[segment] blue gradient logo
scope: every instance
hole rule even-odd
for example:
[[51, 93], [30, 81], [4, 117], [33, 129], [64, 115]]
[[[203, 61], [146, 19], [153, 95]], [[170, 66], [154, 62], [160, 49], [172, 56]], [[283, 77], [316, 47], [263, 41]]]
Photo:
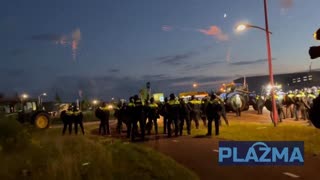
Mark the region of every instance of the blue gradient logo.
[[304, 141], [267, 141], [263, 142], [251, 141], [219, 141], [219, 165], [287, 165], [292, 165], [299, 166], [304, 165]]

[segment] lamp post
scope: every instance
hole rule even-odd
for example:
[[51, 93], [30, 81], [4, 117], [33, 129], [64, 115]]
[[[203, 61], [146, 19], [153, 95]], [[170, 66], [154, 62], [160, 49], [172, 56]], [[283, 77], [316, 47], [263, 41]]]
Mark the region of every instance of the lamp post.
[[272, 34], [273, 33], [269, 31], [268, 18], [268, 11], [267, 0], [264, 0], [264, 6], [265, 24], [265, 28], [261, 28], [261, 27], [248, 24], [241, 24], [236, 27], [237, 32], [238, 31], [242, 31], [246, 29], [247, 28], [254, 28], [259, 29], [265, 31], [266, 35], [267, 52], [268, 58], [269, 77], [270, 81], [271, 89], [270, 96], [271, 94], [272, 104], [272, 108], [273, 120], [274, 126], [277, 126], [278, 120], [278, 116], [275, 99], [274, 94], [274, 80], [273, 76], [272, 59], [271, 51], [270, 38], [270, 34]]

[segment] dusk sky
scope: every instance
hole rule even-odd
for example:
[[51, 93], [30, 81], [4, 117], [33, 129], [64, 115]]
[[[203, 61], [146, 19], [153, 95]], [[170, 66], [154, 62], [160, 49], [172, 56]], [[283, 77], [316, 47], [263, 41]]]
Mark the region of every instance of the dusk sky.
[[[214, 89], [217, 85], [244, 75], [268, 74], [265, 33], [257, 29], [249, 29], [244, 32], [235, 32], [235, 26], [242, 21], [259, 26], [264, 27], [264, 21], [263, 0], [2, 0], [0, 8], [0, 58], [1, 62], [0, 71], [1, 78], [0, 91], [7, 95], [24, 92], [34, 96], [38, 95], [42, 92], [47, 92], [51, 99], [57, 91], [64, 100], [74, 100], [77, 96], [80, 89], [87, 98], [99, 98], [108, 99], [112, 97], [120, 97], [127, 98], [131, 95], [137, 94], [140, 88], [144, 87], [146, 82], [150, 80], [153, 92], [177, 93], [183, 91], [190, 91], [194, 82], [199, 83], [198, 90]], [[311, 61], [308, 54], [309, 47], [320, 44], [313, 39], [313, 33], [320, 27], [319, 16], [320, 0], [269, 0], [269, 25], [272, 32], [271, 38], [274, 72], [279, 73], [302, 71], [308, 70]], [[320, 62], [315, 59], [312, 65], [313, 69], [320, 68]]]

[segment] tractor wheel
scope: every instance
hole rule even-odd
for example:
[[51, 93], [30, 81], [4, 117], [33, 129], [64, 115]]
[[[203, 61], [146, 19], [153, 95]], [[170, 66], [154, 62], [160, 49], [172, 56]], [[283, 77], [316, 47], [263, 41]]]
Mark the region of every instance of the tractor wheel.
[[35, 128], [36, 127], [40, 129], [48, 128], [49, 126], [49, 116], [47, 114], [43, 113], [40, 113], [36, 115], [34, 121]]

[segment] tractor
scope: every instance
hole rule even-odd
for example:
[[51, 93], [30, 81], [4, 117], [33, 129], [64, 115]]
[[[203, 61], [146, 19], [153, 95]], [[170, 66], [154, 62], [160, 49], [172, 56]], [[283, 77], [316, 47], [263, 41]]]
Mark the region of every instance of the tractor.
[[242, 104], [241, 111], [246, 111], [248, 110], [250, 105], [255, 106], [254, 102], [255, 94], [248, 91], [248, 87], [247, 86], [240, 83], [233, 83], [233, 82], [229, 84], [223, 84], [218, 93], [223, 100], [225, 101], [226, 105], [226, 110], [229, 111], [235, 111], [236, 109], [233, 104], [232, 102], [234, 99], [236, 94], [240, 95], [240, 100], [241, 98]]
[[0, 99], [0, 112], [4, 114], [8, 117], [9, 116], [14, 116], [19, 122], [24, 123], [29, 123], [33, 125], [37, 128], [42, 129], [48, 128], [50, 124], [50, 114], [46, 111], [44, 109], [38, 102], [37, 100], [22, 100], [18, 98], [14, 98], [10, 99]]

